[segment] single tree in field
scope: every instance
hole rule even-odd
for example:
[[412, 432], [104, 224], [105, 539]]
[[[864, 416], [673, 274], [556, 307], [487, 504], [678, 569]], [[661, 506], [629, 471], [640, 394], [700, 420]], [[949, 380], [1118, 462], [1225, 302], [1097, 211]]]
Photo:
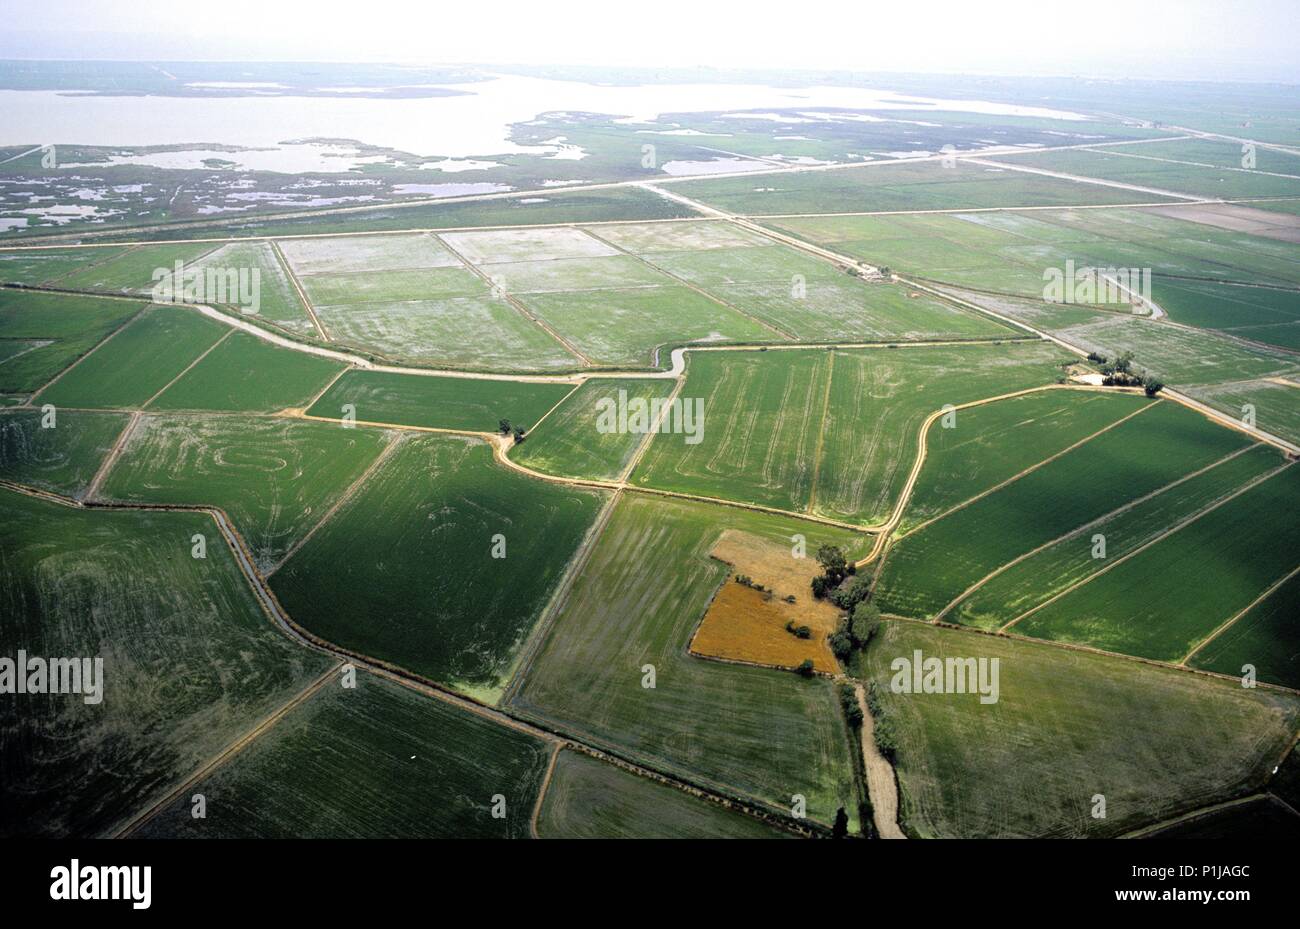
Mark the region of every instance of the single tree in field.
[[498, 429], [501, 434], [506, 435], [510, 433], [512, 428], [510, 421], [507, 419], [503, 418], [499, 420]]
[[796, 673], [797, 673], [804, 677], [812, 677], [815, 671], [814, 664], [811, 659], [804, 659], [802, 663], [796, 668]]
[[513, 435], [515, 442], [518, 443], [523, 441], [525, 436], [525, 429], [520, 426], [516, 425], [512, 427]]
[[1163, 389], [1163, 383], [1153, 376], [1148, 375], [1143, 381], [1143, 387], [1147, 396], [1154, 396]]

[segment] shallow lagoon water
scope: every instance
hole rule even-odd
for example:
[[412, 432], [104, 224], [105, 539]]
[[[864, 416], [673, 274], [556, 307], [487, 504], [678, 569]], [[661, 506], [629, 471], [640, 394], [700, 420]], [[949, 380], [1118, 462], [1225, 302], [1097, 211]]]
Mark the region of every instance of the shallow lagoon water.
[[39, 144], [78, 144], [114, 147], [193, 144], [197, 150], [217, 143], [272, 151], [207, 153], [200, 157], [219, 157], [251, 169], [286, 171], [346, 171], [373, 158], [339, 146], [301, 144], [303, 140], [350, 139], [423, 157], [465, 158], [517, 154], [575, 157], [563, 144], [522, 146], [509, 140], [510, 126], [556, 112], [609, 114], [622, 122], [653, 127], [660, 114], [819, 107], [876, 110], [936, 110], [1081, 119], [1077, 114], [1048, 109], [966, 101], [904, 98], [890, 92], [859, 88], [830, 87], [782, 88], [743, 84], [700, 84], [613, 86], [515, 76], [502, 76], [448, 88], [468, 92], [446, 97], [383, 99], [279, 96], [193, 97], [70, 95], [52, 91], [0, 91], [0, 145]]

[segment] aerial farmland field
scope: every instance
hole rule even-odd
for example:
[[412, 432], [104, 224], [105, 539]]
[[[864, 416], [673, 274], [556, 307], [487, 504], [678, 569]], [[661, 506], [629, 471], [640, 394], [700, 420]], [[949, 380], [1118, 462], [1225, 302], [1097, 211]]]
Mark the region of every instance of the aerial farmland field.
[[597, 491], [530, 480], [495, 463], [488, 443], [463, 436], [408, 435], [338, 510], [322, 513], [311, 533], [272, 575], [272, 586], [284, 606], [309, 631], [347, 649], [367, 654], [463, 691], [487, 695], [505, 685], [518, 652], [603, 502]]
[[[310, 696], [271, 731], [232, 762], [195, 787], [208, 799], [207, 818], [197, 821], [185, 796], [145, 823], [134, 834], [149, 838], [219, 837], [228, 838], [521, 838], [529, 835], [529, 823], [547, 762], [547, 745], [540, 738], [512, 730], [374, 675], [363, 675], [350, 690], [334, 677]], [[504, 817], [492, 816], [493, 796], [502, 796]]]
[[[220, 868], [188, 860], [202, 842], [133, 843], [158, 861], [158, 910], [208, 879], [253, 899], [255, 873], [302, 910], [361, 901], [370, 919], [413, 887], [428, 914], [450, 893], [477, 899], [455, 866], [554, 897], [534, 862], [391, 844], [270, 846], [256, 839], [542, 839], [494, 847], [555, 860], [585, 839], [829, 839], [867, 883], [873, 917], [917, 873], [934, 877], [936, 918], [962, 900], [1027, 897], [1039, 886], [1081, 908], [1139, 880], [1143, 846], [1079, 843], [1064, 857], [1003, 843], [963, 870], [928, 850], [890, 855], [869, 842], [939, 838], [1288, 838], [1300, 821], [1300, 85], [1291, 12], [1154, 2], [1086, 11], [1114, 47], [1069, 48], [1081, 13], [988, 6], [789, 7], [773, 18], [675, 4], [649, 11], [363, 5], [341, 20], [304, 5], [229, 3], [219, 16], [138, 0], [153, 22], [169, 22], [168, 53], [92, 5], [52, 22], [50, 4], [16, 8], [0, 59], [0, 651], [0, 838], [219, 839]], [[836, 875], [773, 861], [770, 843], [748, 843], [755, 867], [725, 854], [674, 871], [676, 884], [801, 901]], [[588, 868], [567, 873], [653, 908], [663, 876], [594, 847], [620, 878]], [[292, 38], [311, 60], [229, 61], [225, 48], [283, 48]], [[1252, 840], [1195, 857], [1237, 864], [1274, 854]], [[498, 62], [485, 50], [527, 39], [535, 64]], [[1180, 888], [1267, 889], [1238, 874], [1210, 885], [1178, 875]], [[69, 62], [54, 53], [74, 40], [98, 54]], [[13, 850], [49, 871], [38, 846]]]

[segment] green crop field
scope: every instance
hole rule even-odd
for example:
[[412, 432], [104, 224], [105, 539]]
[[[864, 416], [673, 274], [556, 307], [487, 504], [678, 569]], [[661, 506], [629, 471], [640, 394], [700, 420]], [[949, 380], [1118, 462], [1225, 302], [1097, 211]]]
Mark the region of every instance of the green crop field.
[[178, 261], [188, 270], [197, 267], [200, 259], [216, 250], [217, 246], [211, 243], [187, 243], [131, 247], [122, 253], [109, 256], [101, 255], [97, 249], [86, 250], [86, 260], [82, 267], [57, 279], [57, 286], [65, 289], [127, 294], [147, 294], [156, 282], [155, 273], [160, 270], [172, 274]]
[[905, 532], [990, 489], [1078, 443], [1150, 402], [1133, 396], [1056, 389], [1012, 398], [959, 412], [948, 429], [941, 420], [932, 424], [927, 433], [927, 456], [912, 491], [899, 531]]
[[0, 478], [79, 498], [87, 489], [100, 465], [129, 421], [127, 414], [74, 411], [55, 411], [52, 420], [39, 410], [0, 410]]
[[[103, 702], [87, 705], [81, 696], [9, 695], [0, 706], [0, 756], [5, 772], [5, 803], [0, 809], [0, 836], [97, 836], [111, 833], [135, 813], [166, 795], [197, 767], [289, 699], [329, 665], [325, 658], [294, 645], [267, 620], [211, 519], [201, 514], [83, 511], [0, 490], [0, 610], [7, 619], [0, 627], [1, 652], [10, 658], [23, 648], [30, 656], [103, 658]], [[207, 559], [191, 558], [191, 536], [202, 533], [208, 538]]]
[[703, 352], [692, 354], [681, 399], [704, 399], [703, 440], [690, 446], [682, 435], [657, 435], [633, 476], [635, 484], [814, 513], [864, 524], [883, 519], [896, 500], [917, 452], [917, 434], [926, 416], [944, 407], [1053, 383], [1067, 356], [1046, 342], [1029, 342], [998, 345], [936, 346], [825, 351]]
[[624, 367], [667, 366], [667, 354], [662, 347], [692, 342], [780, 342], [785, 337], [732, 309], [682, 285], [520, 295], [519, 300], [594, 363]]
[[144, 305], [124, 301], [75, 296], [0, 291], [0, 344], [18, 346], [6, 352], [0, 362], [0, 394], [24, 394], [36, 391], [142, 310]]
[[1160, 401], [1064, 455], [901, 539], [890, 549], [878, 580], [878, 596], [885, 612], [917, 618], [931, 618], [971, 586], [1006, 563], [1155, 490], [1248, 444], [1246, 438], [1178, 405]]
[[90, 249], [73, 248], [32, 251], [0, 251], [0, 280], [7, 283], [40, 284], [55, 284], [62, 277], [80, 269], [89, 262], [103, 262], [121, 254], [125, 249], [125, 245]]
[[1295, 568], [1300, 547], [1300, 524], [1294, 517], [1300, 509], [1300, 472], [1289, 467], [1181, 528], [1025, 618], [1014, 627], [1018, 633], [1054, 640], [1087, 644], [1112, 651], [1177, 662], [1219, 626], [1249, 606], [1258, 595]]
[[1086, 150], [1061, 151], [1000, 156], [1006, 163], [1021, 165], [1204, 197], [1229, 198], [1300, 195], [1300, 177], [1281, 177], [1256, 171], [1241, 170], [1241, 145], [1228, 145], [1222, 147], [1226, 156], [1220, 166], [1178, 163], [1186, 159], [1162, 160], [1145, 146], [1137, 146], [1122, 151]]
[[[938, 338], [971, 338], [1008, 336], [1005, 325], [919, 293], [886, 284], [867, 285], [789, 246], [744, 242], [734, 246], [710, 242], [711, 247], [690, 250], [642, 252], [643, 261], [699, 288], [749, 315], [795, 338], [812, 341], [849, 340], [875, 341]], [[632, 241], [639, 246], [657, 244], [633, 234]], [[604, 227], [594, 233], [602, 238], [609, 235]], [[701, 224], [689, 224], [693, 232]], [[697, 233], [695, 239], [709, 238]]]
[[621, 404], [628, 415], [635, 415], [641, 402], [648, 405], [653, 398], [666, 399], [673, 388], [673, 382], [666, 380], [594, 378], [584, 383], [548, 415], [542, 426], [527, 436], [526, 441], [510, 450], [510, 458], [525, 467], [560, 476], [612, 480], [619, 478], [646, 436], [635, 431], [601, 431], [601, 413], [617, 415]]
[[[144, 838], [521, 838], [529, 835], [529, 822], [547, 762], [545, 742], [364, 672], [350, 690], [333, 681], [277, 722], [273, 728], [195, 787], [206, 799], [206, 818], [194, 819], [189, 795], [159, 813], [137, 833]], [[496, 818], [492, 813], [496, 796], [504, 800], [504, 817]]]
[[[1300, 700], [1291, 695], [1243, 689], [1236, 684], [1084, 652], [907, 622], [889, 622], [868, 649], [866, 677], [875, 683], [884, 715], [897, 738], [901, 820], [912, 835], [950, 837], [1113, 836], [1261, 786], [1293, 736], [1300, 711]], [[919, 649], [925, 657], [999, 660], [999, 702], [983, 705], [976, 694], [894, 694], [890, 663]], [[1097, 794], [1105, 798], [1105, 818], [1093, 818]]]
[[513, 424], [530, 428], [575, 388], [573, 384], [427, 376], [353, 370], [343, 375], [308, 409], [308, 415], [339, 419], [345, 415], [344, 406], [350, 404], [357, 420], [411, 426], [484, 432], [495, 431], [501, 419], [507, 419]]
[[360, 489], [272, 577], [272, 587], [292, 617], [312, 632], [336, 644], [368, 654], [473, 694], [489, 695], [502, 686], [511, 672], [517, 651], [535, 624], [552, 590], [595, 517], [602, 499], [597, 492], [532, 480], [494, 464], [488, 444], [464, 436], [408, 436]]
[[1130, 191], [960, 162], [946, 168], [940, 160], [920, 163], [894, 162], [846, 169], [757, 179], [745, 178], [709, 179], [674, 184], [675, 191], [715, 207], [742, 214], [767, 215], [803, 212], [809, 213], [1130, 203], [1137, 199], [1158, 201], [1164, 198], [1149, 194], [1138, 198]]
[[396, 362], [497, 371], [535, 371], [579, 368], [582, 362], [536, 322], [528, 318], [505, 300], [486, 296], [474, 296], [392, 303], [373, 303], [321, 306], [316, 313], [331, 338], [342, 346], [358, 348]]
[[[701, 660], [685, 652], [691, 636], [727, 570], [707, 555], [725, 529], [739, 529], [788, 546], [794, 534], [805, 535], [810, 554], [823, 542], [841, 544], [853, 555], [868, 544], [861, 538], [834, 528], [708, 504], [623, 495], [561, 607], [510, 705], [519, 710], [686, 777], [761, 800], [788, 814], [795, 793], [806, 797], [808, 817], [828, 825], [841, 805], [855, 817], [850, 741], [832, 685], [822, 679], [804, 680], [794, 674]], [[654, 667], [655, 687], [643, 687], [648, 665]]]
[[[314, 335], [315, 329], [284, 267], [269, 243], [233, 243], [221, 247], [194, 263], [194, 269], [206, 273], [210, 270], [247, 275], [244, 280], [251, 284], [253, 272], [257, 273], [258, 297], [257, 318], [301, 335]], [[251, 313], [253, 307], [240, 303], [241, 295], [228, 288], [225, 305], [244, 313]]]
[[695, 797], [683, 791], [628, 772], [616, 766], [573, 751], [561, 751], [543, 800], [536, 828], [541, 838], [628, 838], [693, 839], [726, 838], [756, 839], [784, 837], [784, 833], [745, 815]]
[[221, 324], [185, 308], [155, 305], [145, 314], [114, 335], [38, 395], [37, 401], [62, 406], [94, 408], [126, 408], [142, 406], [166, 387], [229, 330]]
[[1221, 331], [1242, 338], [1300, 351], [1300, 291], [1193, 281], [1161, 281], [1153, 288], [1156, 301], [1176, 321], [1189, 325]]
[[326, 387], [345, 367], [341, 362], [279, 347], [248, 333], [234, 331], [149, 404], [150, 408], [162, 410], [203, 410], [268, 412], [304, 407]]
[[1300, 372], [1287, 372], [1278, 380], [1261, 380], [1233, 382], [1188, 390], [1189, 395], [1243, 422], [1252, 421], [1259, 429], [1300, 445]]
[[886, 265], [896, 271], [968, 288], [1040, 299], [1044, 292], [1046, 271], [1090, 268], [1150, 268], [1155, 302], [1168, 292], [1174, 301], [1170, 314], [1177, 320], [1180, 306], [1188, 323], [1244, 312], [1241, 307], [1273, 300], [1263, 294], [1234, 287], [1236, 306], [1223, 308], [1179, 296], [1179, 289], [1213, 287], [1208, 281], [1232, 281], [1294, 288], [1300, 281], [1294, 245], [1263, 236], [1222, 229], [1184, 219], [1194, 207], [1169, 206], [1156, 211], [1135, 209], [1012, 211], [941, 215], [783, 217], [766, 221], [773, 228], [865, 261]]
[[1294, 574], [1247, 610], [1231, 625], [1208, 642], [1189, 662], [1193, 666], [1232, 675], [1242, 675], [1247, 665], [1254, 665], [1259, 679], [1300, 690], [1300, 642], [1295, 617], [1300, 614], [1300, 574]]
[[303, 537], [379, 455], [389, 439], [376, 430], [346, 430], [332, 424], [293, 420], [220, 416], [146, 415], [138, 423], [104, 483], [101, 495], [106, 499], [134, 503], [203, 504], [221, 508], [247, 543], [260, 569], [268, 570], [286, 555], [292, 545]]
[[[953, 617], [963, 623], [987, 629], [1000, 627], [1107, 566], [1109, 562], [1130, 552], [1241, 489], [1244, 485], [1283, 465], [1283, 459], [1276, 449], [1258, 444], [1231, 454], [1199, 473], [1189, 473], [1183, 481], [1162, 487], [1155, 495], [1087, 527], [1081, 527], [1018, 562], [1009, 563], [959, 603]], [[1094, 557], [1097, 534], [1104, 537], [1105, 557]]]

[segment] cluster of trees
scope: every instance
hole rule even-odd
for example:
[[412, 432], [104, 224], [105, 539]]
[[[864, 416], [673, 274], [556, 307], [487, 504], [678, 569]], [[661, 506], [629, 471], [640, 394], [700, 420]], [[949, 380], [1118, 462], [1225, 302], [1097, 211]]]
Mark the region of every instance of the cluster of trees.
[[858, 574], [853, 566], [848, 564], [843, 552], [837, 546], [823, 545], [818, 549], [817, 558], [824, 572], [812, 580], [812, 589], [815, 597], [828, 600], [843, 612], [837, 631], [828, 638], [833, 653], [843, 662], [847, 662], [854, 651], [864, 649], [879, 627], [880, 621], [880, 609], [870, 602], [872, 578], [871, 574]]
[[1088, 355], [1088, 360], [1098, 364], [1104, 386], [1142, 386], [1147, 396], [1153, 396], [1163, 389], [1164, 384], [1152, 375], [1143, 372], [1133, 366], [1133, 352], [1124, 352], [1112, 362], [1100, 353], [1093, 352]]
[[503, 435], [508, 435], [513, 434], [515, 442], [519, 443], [523, 441], [527, 431], [521, 426], [512, 424], [508, 419], [503, 418], [499, 420], [498, 431]]
[[818, 548], [816, 557], [823, 570], [822, 574], [812, 579], [811, 586], [814, 597], [821, 600], [828, 592], [839, 586], [844, 578], [855, 571], [854, 567], [848, 564], [844, 553], [838, 546], [823, 545]]
[[806, 625], [795, 626], [793, 621], [788, 621], [785, 626], [785, 630], [789, 633], [801, 639], [810, 639], [812, 634], [811, 628]]
[[874, 740], [880, 753], [892, 763], [896, 762], [896, 756], [898, 741], [892, 718], [882, 714], [875, 681], [869, 681], [867, 685], [866, 698], [869, 711], [873, 718], [873, 732]]

